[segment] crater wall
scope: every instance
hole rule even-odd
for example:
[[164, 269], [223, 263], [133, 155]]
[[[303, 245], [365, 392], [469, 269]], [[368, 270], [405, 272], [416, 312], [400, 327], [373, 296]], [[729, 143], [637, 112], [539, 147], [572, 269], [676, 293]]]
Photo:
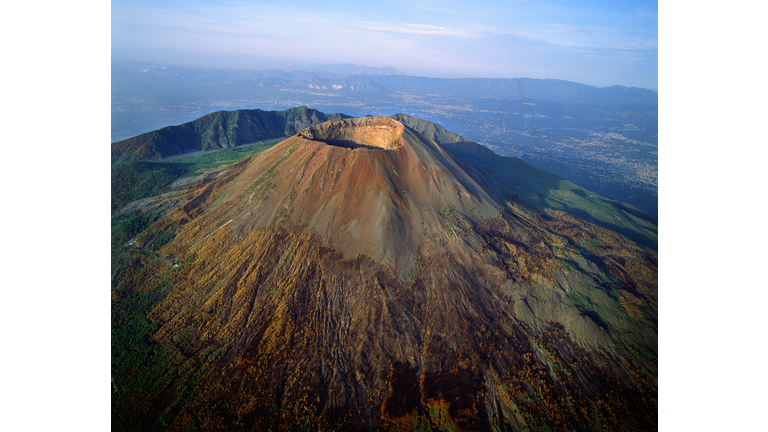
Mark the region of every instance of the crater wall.
[[306, 139], [323, 142], [330, 145], [348, 148], [357, 148], [362, 147], [374, 149], [395, 150], [403, 146], [402, 137], [404, 128], [403, 124], [389, 117], [363, 117], [365, 118], [341, 119], [334, 120], [310, 127], [298, 133]]

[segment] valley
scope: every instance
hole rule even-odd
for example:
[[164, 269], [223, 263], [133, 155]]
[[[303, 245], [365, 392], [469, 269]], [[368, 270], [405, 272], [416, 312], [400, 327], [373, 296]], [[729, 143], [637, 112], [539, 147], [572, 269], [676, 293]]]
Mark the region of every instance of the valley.
[[[432, 79], [416, 77], [357, 76], [353, 77], [276, 71], [215, 71], [166, 67], [159, 76], [126, 67], [113, 72], [113, 142], [171, 124], [187, 122], [214, 111], [253, 108], [268, 110], [283, 110], [302, 105], [330, 113], [344, 113], [352, 116], [405, 114], [435, 122], [502, 155], [521, 158], [531, 165], [609, 197], [632, 204], [655, 215], [658, 211], [658, 106], [656, 93], [649, 90], [620, 88], [602, 89], [554, 80], [527, 80], [512, 81], [473, 79]], [[307, 84], [324, 85], [326, 89], [308, 89]], [[175, 79], [174, 73], [181, 73], [185, 78]], [[334, 90], [334, 84], [344, 86]], [[162, 82], [162, 92], [157, 91]]]

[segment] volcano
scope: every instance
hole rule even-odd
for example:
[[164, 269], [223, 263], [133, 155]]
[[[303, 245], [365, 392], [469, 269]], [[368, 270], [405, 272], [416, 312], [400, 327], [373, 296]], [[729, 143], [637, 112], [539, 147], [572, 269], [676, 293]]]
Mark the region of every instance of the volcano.
[[[464, 139], [454, 149], [422, 134], [436, 125], [401, 115], [390, 117], [339, 118], [306, 128], [250, 159], [202, 173], [194, 184], [157, 198], [157, 203], [174, 202], [165, 215], [135, 240], [130, 266], [121, 272], [113, 292], [113, 429], [172, 430], [656, 430], [657, 401], [657, 257], [652, 237], [656, 226], [634, 210], [531, 168], [518, 159], [499, 157]], [[140, 252], [162, 238], [173, 238], [152, 254]], [[132, 345], [136, 331], [145, 339]], [[170, 265], [160, 257], [171, 257], [178, 266]]]
[[442, 248], [439, 243], [448, 243], [451, 250], [461, 254], [482, 243], [480, 239], [464, 222], [457, 225], [447, 220], [481, 220], [497, 216], [500, 208], [447, 151], [401, 123], [388, 117], [369, 117], [358, 119], [339, 119], [311, 127], [284, 141], [248, 165], [234, 183], [225, 203], [242, 200], [222, 217], [232, 221], [232, 230], [241, 233], [274, 225], [315, 234], [324, 246], [336, 248], [346, 256], [365, 255], [390, 264], [401, 277], [413, 270], [419, 255], [438, 253]]

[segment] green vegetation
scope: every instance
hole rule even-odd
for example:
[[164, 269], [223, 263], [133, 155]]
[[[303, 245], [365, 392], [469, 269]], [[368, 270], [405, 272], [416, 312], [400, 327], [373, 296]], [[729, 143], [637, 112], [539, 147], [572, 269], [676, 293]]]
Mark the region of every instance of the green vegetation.
[[[179, 280], [185, 270], [183, 265], [180, 272], [163, 273], [157, 262], [136, 252], [135, 259], [144, 260], [146, 265], [136, 267], [136, 272], [123, 279], [113, 292], [112, 301], [112, 402], [112, 421], [114, 430], [148, 430], [158, 415], [158, 407], [146, 406], [142, 401], [142, 395], [164, 393], [172, 390], [172, 384], [180, 375], [187, 360], [174, 346], [150, 342], [149, 336], [158, 329], [158, 325], [149, 321], [146, 315], [153, 305], [163, 298], [172, 282]], [[187, 379], [182, 381], [181, 387], [189, 392], [194, 384]], [[136, 290], [134, 285], [140, 280], [143, 290]], [[113, 373], [119, 370], [123, 373]]]
[[[171, 269], [151, 254], [175, 238], [177, 227], [163, 219], [158, 220], [161, 208], [149, 212], [135, 211], [112, 218], [112, 272], [122, 269], [127, 273], [113, 289], [112, 314], [112, 360], [113, 376], [112, 413], [114, 430], [148, 430], [155, 424], [167, 428], [183, 407], [192, 400], [196, 379], [188, 374], [191, 363], [172, 345], [151, 342], [150, 337], [159, 327], [147, 318], [148, 311], [166, 295], [168, 287], [185, 276], [187, 262], [182, 262], [178, 268]], [[279, 141], [275, 141], [259, 145], [214, 152], [178, 161], [158, 162], [130, 162], [112, 166], [112, 210], [116, 211], [129, 202], [162, 194], [169, 191], [169, 186], [179, 179], [196, 175], [198, 171], [241, 161], [258, 154]], [[163, 412], [166, 407], [148, 406], [140, 400], [146, 394], [158, 394], [158, 400], [168, 399], [174, 402]], [[132, 238], [142, 238], [146, 243], [145, 251], [125, 244]], [[204, 358], [203, 370], [209, 366], [216, 357], [215, 351]], [[128, 268], [127, 262], [137, 260], [142, 263]]]
[[535, 207], [563, 211], [590, 222], [622, 234], [638, 244], [656, 249], [658, 240], [657, 221], [653, 216], [634, 207], [591, 192], [573, 183], [533, 167], [516, 158], [491, 158], [464, 153], [460, 153], [462, 159], [471, 164], [492, 181], [498, 198], [504, 200], [510, 197], [516, 197]]
[[457, 432], [458, 430], [457, 426], [450, 420], [448, 412], [447, 405], [438, 405], [430, 403], [426, 407], [424, 414], [414, 416], [408, 430], [412, 432], [430, 432], [434, 431]]
[[113, 166], [111, 171], [112, 212], [115, 212], [130, 202], [144, 198], [159, 195], [166, 191], [167, 187], [176, 180], [189, 174], [186, 166], [178, 164], [142, 162], [132, 162], [130, 163]]
[[157, 212], [153, 212], [145, 213], [136, 211], [112, 219], [112, 239], [113, 245], [123, 245], [149, 227], [157, 216]]
[[126, 243], [150, 227], [157, 218], [159, 211], [155, 211], [146, 213], [135, 211], [112, 219], [111, 236], [111, 264], [113, 272], [118, 270], [127, 264], [128, 259], [135, 250], [133, 246], [126, 246]]
[[[276, 140], [258, 145], [231, 149], [205, 154], [178, 161], [160, 162], [130, 162], [112, 166], [112, 200], [111, 209], [113, 214], [130, 202], [163, 194], [170, 191], [170, 185], [180, 179], [197, 175], [198, 171], [238, 162], [254, 156], [276, 144], [280, 140]], [[111, 264], [113, 275], [126, 266], [131, 255], [135, 252], [135, 247], [125, 245], [131, 239], [137, 237], [146, 232], [159, 219], [161, 208], [149, 212], [135, 211], [111, 218]], [[154, 252], [172, 241], [175, 236], [176, 227], [163, 225], [152, 230], [145, 239], [148, 243], [147, 248], [148, 252]]]
[[612, 290], [598, 286], [599, 287], [577, 286], [572, 289], [567, 293], [566, 298], [568, 302], [579, 310], [581, 314], [589, 318], [607, 331], [612, 332], [620, 331], [625, 325], [630, 318], [626, 313], [619, 305], [616, 295]]
[[258, 154], [280, 142], [283, 139], [275, 139], [270, 141], [261, 143], [256, 145], [237, 147], [225, 150], [221, 150], [204, 154], [190, 158], [177, 161], [171, 161], [166, 163], [187, 165], [189, 170], [194, 171], [213, 168], [219, 166], [238, 162]]
[[294, 145], [277, 161], [253, 182], [246, 189], [241, 195], [244, 196], [259, 190], [263, 200], [266, 201], [276, 186], [276, 184], [267, 180], [274, 178], [278, 170], [278, 166], [287, 159], [290, 154], [296, 147], [296, 145]]
[[152, 225], [151, 228], [143, 232], [140, 237], [145, 246], [146, 249], [151, 252], [156, 252], [165, 245], [171, 242], [175, 237], [178, 226], [165, 219], [161, 219]]
[[333, 119], [347, 116], [340, 114], [327, 114], [302, 106], [282, 111], [242, 110], [213, 112], [190, 122], [175, 126], [170, 126], [120, 141], [112, 143], [112, 164], [118, 164], [143, 160], [154, 160], [169, 156], [182, 154], [188, 150], [198, 150], [231, 149], [252, 142], [275, 139], [281, 140], [307, 127]]
[[451, 209], [447, 208], [443, 208], [440, 212], [441, 217], [443, 221], [443, 222], [447, 222], [451, 214]]
[[262, 144], [219, 151], [205, 154], [177, 161], [157, 162], [130, 162], [112, 166], [111, 180], [112, 200], [112, 211], [114, 212], [133, 201], [149, 197], [156, 196], [168, 191], [170, 185], [180, 179], [193, 176], [200, 170], [211, 169], [223, 165], [235, 163], [254, 156], [275, 145], [280, 140], [275, 140]]
[[151, 254], [135, 248], [125, 248], [136, 265], [128, 269], [112, 292], [111, 364], [112, 368], [112, 430], [127, 431], [165, 430], [178, 415], [183, 407], [192, 401], [200, 374], [204, 373], [221, 354], [218, 348], [209, 347], [192, 360], [185, 355], [173, 344], [156, 342], [150, 337], [160, 328], [160, 323], [151, 321], [148, 317], [149, 311], [166, 296], [171, 286], [187, 278], [192, 257], [180, 262], [179, 267], [171, 269]]

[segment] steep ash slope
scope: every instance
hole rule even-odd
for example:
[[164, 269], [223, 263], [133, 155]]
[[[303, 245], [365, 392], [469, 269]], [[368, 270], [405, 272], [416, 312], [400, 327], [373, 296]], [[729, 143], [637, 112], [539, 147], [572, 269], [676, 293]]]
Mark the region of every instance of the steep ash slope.
[[500, 156], [483, 146], [449, 131], [434, 123], [402, 114], [394, 114], [392, 118], [436, 141], [443, 148], [452, 153], [466, 171], [478, 181], [494, 199], [504, 202], [510, 194], [539, 208], [564, 211], [577, 215], [595, 224], [617, 231], [642, 245], [657, 249], [657, 218], [632, 206], [594, 193], [542, 170], [534, 168], [518, 158]]
[[457, 253], [482, 242], [472, 230], [465, 234], [459, 229], [448, 229], [447, 218], [461, 220], [469, 228], [472, 222], [495, 217], [500, 207], [440, 146], [396, 121], [386, 117], [371, 117], [359, 119], [339, 119], [312, 127], [277, 145], [250, 163], [232, 187], [227, 200], [242, 198], [245, 202], [222, 216], [222, 222], [233, 220], [230, 229], [240, 233], [275, 225], [315, 233], [325, 246], [337, 248], [348, 256], [363, 254], [389, 263], [402, 278], [413, 270], [418, 254], [437, 253], [447, 244]]
[[[447, 130], [440, 125], [421, 119], [398, 113], [390, 117], [420, 133], [426, 137], [433, 140], [442, 146], [449, 143], [472, 143], [472, 141]], [[488, 152], [492, 152], [486, 148], [484, 149]]]
[[[113, 414], [115, 429], [170, 430], [609, 430], [654, 430], [656, 426], [657, 254], [612, 231], [561, 211], [534, 207], [510, 193], [510, 200], [494, 199], [485, 186], [493, 183], [430, 139], [390, 118], [338, 119], [304, 130], [251, 160], [221, 168], [184, 193], [187, 201], [135, 240], [141, 246], [162, 233], [173, 232], [176, 238], [160, 250], [160, 256], [174, 256], [181, 265], [175, 268], [140, 252], [114, 292], [113, 340], [122, 338], [127, 328], [143, 328], [151, 344], [141, 361], [133, 361], [123, 342], [114, 343]], [[157, 298], [143, 315], [120, 314], [126, 304], [145, 295]]]

